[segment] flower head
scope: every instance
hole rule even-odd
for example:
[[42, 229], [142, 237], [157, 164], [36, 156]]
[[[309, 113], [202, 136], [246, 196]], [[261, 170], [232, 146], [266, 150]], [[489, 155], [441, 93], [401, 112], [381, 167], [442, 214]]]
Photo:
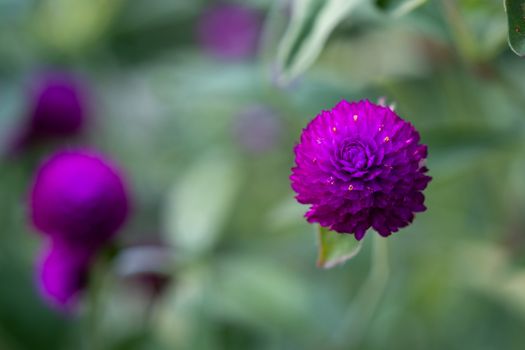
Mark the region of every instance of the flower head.
[[362, 239], [367, 229], [373, 227], [381, 236], [387, 236], [412, 222], [415, 212], [425, 211], [423, 191], [431, 179], [426, 173], [427, 169], [424, 164], [427, 153], [427, 146], [419, 143], [420, 139], [418, 131], [409, 123], [403, 120], [389, 108], [373, 104], [367, 100], [351, 103], [343, 100], [330, 111], [323, 111], [309, 123], [302, 133], [300, 142], [295, 148], [296, 164], [290, 177], [298, 201], [303, 204], [311, 204], [310, 210], [306, 214], [307, 220], [341, 233], [353, 233], [358, 240]]
[[246, 58], [253, 55], [256, 51], [262, 25], [262, 19], [260, 15], [257, 11], [250, 7], [237, 4], [219, 4], [209, 8], [203, 15], [199, 22], [197, 34], [202, 47], [212, 55], [218, 58], [225, 59], [239, 59]]
[[41, 166], [37, 173], [31, 192], [30, 205], [32, 220], [36, 228], [56, 241], [62, 241], [70, 246], [97, 247], [103, 244], [116, 233], [123, 223], [128, 213], [128, 196], [120, 174], [112, 165], [101, 156], [87, 151], [63, 151], [55, 154]]
[[70, 74], [63, 72], [50, 72], [37, 76], [34, 80], [29, 91], [28, 102], [29, 110], [27, 118], [12, 147], [13, 151], [18, 151], [39, 140], [75, 136], [81, 132], [86, 121], [87, 107], [86, 94], [85, 87], [81, 85], [77, 78]]
[[59, 243], [53, 242], [50, 246], [45, 248], [41, 257], [38, 261], [37, 278], [40, 292], [50, 304], [64, 311], [69, 311], [75, 304], [81, 292], [87, 283], [90, 260], [92, 255], [90, 251], [83, 249], [75, 249]]

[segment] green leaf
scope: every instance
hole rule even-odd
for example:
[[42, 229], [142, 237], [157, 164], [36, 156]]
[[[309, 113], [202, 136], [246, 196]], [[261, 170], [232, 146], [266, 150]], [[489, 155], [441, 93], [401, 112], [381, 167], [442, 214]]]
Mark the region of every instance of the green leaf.
[[157, 315], [152, 320], [153, 323], [151, 328], [157, 338], [172, 349], [183, 349], [200, 348], [209, 349], [212, 347], [203, 347], [204, 344], [200, 344], [197, 348], [194, 343], [207, 342], [207, 334], [210, 330], [208, 320], [206, 316], [207, 309], [204, 308], [205, 294], [207, 290], [214, 290], [210, 282], [211, 277], [209, 267], [210, 266], [195, 264], [186, 269], [180, 270], [177, 276], [176, 288], [169, 289], [164, 297], [158, 300]]
[[208, 295], [206, 309], [221, 320], [229, 320], [240, 324], [251, 325], [282, 331], [286, 329], [293, 329], [299, 324], [309, 322], [308, 318], [311, 313], [310, 307], [312, 302], [305, 280], [301, 279], [292, 268], [283, 266], [265, 258], [250, 254], [246, 255], [234, 255], [214, 261], [215, 268], [212, 281], [213, 289]]
[[168, 241], [174, 245], [183, 254], [199, 254], [211, 248], [216, 241], [231, 210], [240, 183], [237, 162], [230, 156], [223, 152], [215, 152], [206, 155], [189, 168], [179, 181], [174, 185], [168, 196], [164, 220], [165, 231], [168, 236]]
[[376, 5], [377, 7], [395, 17], [398, 17], [406, 14], [410, 12], [419, 6], [425, 3], [428, 0], [375, 0]]
[[[430, 63], [427, 56], [421, 51], [421, 30], [404, 24], [394, 25], [390, 25], [371, 28], [359, 35], [346, 38], [335, 38], [327, 44], [310, 73], [315, 79], [344, 89], [361, 89], [370, 85], [381, 84], [386, 81], [390, 81], [423, 76], [430, 71]], [[384, 57], [390, 58], [385, 62]]]
[[319, 248], [317, 266], [328, 269], [341, 264], [354, 257], [360, 252], [363, 240], [359, 241], [355, 239], [354, 235], [344, 234], [340, 234], [323, 227], [319, 226], [318, 235], [318, 240]]
[[525, 56], [525, 0], [505, 0], [505, 10], [507, 14], [508, 22], [508, 36], [509, 44], [512, 50], [517, 54], [521, 56]]
[[45, 0], [37, 3], [36, 16], [32, 24], [37, 36], [47, 45], [53, 48], [68, 53], [76, 53], [98, 42], [109, 28], [112, 22], [122, 5], [123, 1], [119, 0], [95, 0], [91, 1], [75, 0]]
[[306, 70], [315, 60], [321, 52], [330, 34], [337, 25], [353, 10], [364, 0], [298, 0], [293, 3], [291, 21], [279, 45], [277, 56], [277, 65], [278, 75], [277, 79], [279, 84], [287, 84]]

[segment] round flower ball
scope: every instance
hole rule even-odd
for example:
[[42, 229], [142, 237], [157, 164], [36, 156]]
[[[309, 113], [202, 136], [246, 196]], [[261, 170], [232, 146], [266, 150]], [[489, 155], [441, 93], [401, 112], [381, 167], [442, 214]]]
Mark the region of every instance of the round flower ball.
[[205, 11], [199, 21], [197, 31], [198, 39], [203, 49], [213, 56], [220, 59], [241, 59], [253, 56], [256, 52], [262, 26], [262, 17], [259, 12], [252, 8], [244, 5], [221, 3], [212, 6]]
[[14, 152], [19, 151], [40, 140], [77, 136], [83, 129], [87, 118], [87, 96], [86, 89], [74, 75], [66, 72], [46, 72], [35, 77], [29, 90], [29, 95], [27, 99], [28, 109], [28, 114], [20, 131], [11, 147]]
[[40, 294], [52, 305], [63, 311], [71, 310], [76, 304], [87, 283], [90, 264], [92, 255], [88, 250], [82, 249], [73, 249], [65, 245], [54, 242], [50, 246], [45, 248], [42, 255], [38, 261], [37, 274], [37, 278]]
[[69, 246], [99, 247], [114, 235], [124, 222], [128, 214], [129, 204], [128, 195], [120, 173], [110, 162], [100, 155], [84, 150], [78, 151], [62, 151], [55, 154], [42, 165], [37, 172], [31, 191], [30, 200], [30, 206], [32, 222], [37, 229], [55, 241], [63, 242]]
[[350, 103], [344, 100], [329, 111], [323, 111], [312, 120], [302, 132], [299, 143], [295, 147], [295, 164], [290, 177], [293, 190], [297, 193], [296, 198], [300, 203], [311, 205], [305, 216], [310, 223], [316, 223], [340, 233], [353, 234], [357, 240], [361, 240], [369, 228], [374, 228], [381, 236], [387, 236], [410, 224], [414, 218], [414, 213], [425, 211], [423, 191], [431, 179], [426, 173], [425, 160], [427, 156], [427, 146], [420, 143], [419, 133], [410, 123], [403, 120], [390, 108], [374, 104], [367, 100]]

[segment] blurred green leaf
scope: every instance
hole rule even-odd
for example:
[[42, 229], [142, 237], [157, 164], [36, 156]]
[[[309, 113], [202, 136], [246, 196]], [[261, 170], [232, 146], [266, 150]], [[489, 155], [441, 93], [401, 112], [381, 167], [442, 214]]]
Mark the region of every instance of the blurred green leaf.
[[36, 13], [36, 17], [33, 23], [35, 32], [42, 39], [45, 44], [68, 53], [75, 53], [97, 42], [102, 36], [119, 10], [122, 2], [121, 0], [94, 0], [90, 1], [78, 0], [46, 0], [38, 3], [38, 9]]
[[353, 235], [345, 234], [340, 234], [319, 225], [318, 236], [318, 240], [319, 248], [317, 266], [328, 269], [341, 264], [354, 257], [360, 252], [362, 245], [362, 241], [357, 241]]
[[364, 0], [298, 0], [293, 3], [291, 21], [280, 43], [277, 55], [278, 84], [287, 84], [306, 70], [315, 60], [319, 56], [330, 34], [337, 25], [353, 10]]
[[517, 54], [521, 56], [525, 55], [525, 0], [505, 0], [505, 10], [507, 14], [508, 22], [508, 38], [511, 49]]
[[525, 270], [512, 264], [511, 257], [505, 246], [488, 242], [479, 242], [467, 241], [460, 243], [459, 247], [460, 254], [456, 255], [460, 258], [458, 265], [462, 267], [461, 274], [464, 278], [465, 285], [470, 287], [482, 293], [504, 306], [509, 310], [524, 318], [525, 316], [525, 295], [523, 292], [525, 289]]
[[384, 11], [385, 11], [395, 17], [398, 17], [406, 14], [413, 10], [424, 3], [428, 0], [376, 0], [375, 2], [377, 7]]
[[160, 344], [157, 340], [152, 337], [152, 335], [143, 331], [141, 332], [139, 331], [127, 337], [111, 347], [111, 350], [167, 350], [168, 348]]
[[308, 225], [302, 217], [305, 211], [305, 207], [296, 201], [296, 199], [288, 195], [284, 200], [275, 205], [275, 207], [267, 214], [266, 218], [266, 222], [269, 229], [274, 230], [284, 230], [291, 227], [295, 225]]
[[520, 132], [520, 128], [496, 128], [485, 122], [458, 121], [453, 123], [452, 122], [436, 123], [427, 128], [421, 128], [427, 143], [431, 144], [433, 148], [440, 150], [455, 151], [468, 148], [475, 149], [493, 150], [497, 148], [504, 148], [519, 142]]
[[302, 322], [308, 322], [309, 314], [308, 307], [309, 303], [308, 296], [308, 291], [303, 281], [290, 269], [269, 260], [256, 257], [239, 255], [226, 258], [217, 261], [217, 272], [214, 273], [213, 290], [209, 296], [210, 300], [208, 307], [218, 318], [273, 330], [285, 328], [292, 329]]
[[460, 54], [466, 59], [471, 62], [482, 62], [492, 58], [501, 52], [504, 46], [507, 35], [507, 26], [504, 11], [501, 10], [501, 1], [473, 0], [441, 0], [441, 4], [451, 32], [457, 48]]
[[461, 242], [457, 242], [458, 248], [457, 258], [459, 259], [457, 266], [462, 268], [461, 274], [464, 278], [465, 285], [474, 287], [481, 290], [491, 289], [492, 288], [499, 289], [500, 285], [499, 282], [507, 275], [510, 266], [509, 261], [509, 255], [503, 246], [481, 240], [479, 241], [468, 240]]
[[165, 230], [168, 236], [167, 238], [177, 249], [181, 249], [181, 253], [197, 254], [202, 253], [212, 247], [216, 241], [230, 212], [240, 183], [237, 162], [228, 154], [221, 152], [214, 152], [204, 156], [189, 168], [182, 177], [173, 187], [169, 194], [164, 218]]
[[390, 25], [380, 26], [347, 38], [346, 37], [336, 38], [330, 41], [323, 50], [309, 75], [314, 77], [318, 80], [346, 89], [353, 88], [362, 88], [370, 85], [401, 78], [423, 76], [428, 73], [431, 64], [421, 48], [424, 38], [420, 29], [404, 25]]
[[165, 297], [161, 299], [156, 311], [153, 330], [155, 337], [165, 344], [171, 349], [197, 349], [205, 348], [202, 343], [206, 343], [209, 329], [209, 324], [206, 319], [203, 307], [205, 292], [210, 289], [212, 293], [214, 288], [210, 284], [210, 275], [209, 266], [195, 264], [189, 268], [182, 271], [177, 275], [177, 281], [176, 288], [172, 288], [168, 290]]

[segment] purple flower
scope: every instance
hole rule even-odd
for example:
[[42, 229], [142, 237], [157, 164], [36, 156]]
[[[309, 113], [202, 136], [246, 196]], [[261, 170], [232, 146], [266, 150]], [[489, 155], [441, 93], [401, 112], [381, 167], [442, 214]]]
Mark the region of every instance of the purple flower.
[[237, 4], [220, 4], [211, 7], [204, 13], [199, 22], [198, 27], [198, 38], [202, 47], [211, 55], [223, 59], [240, 59], [249, 57], [255, 54], [257, 47], [262, 25], [262, 16], [253, 8]]
[[40, 290], [43, 296], [56, 306], [68, 311], [75, 304], [79, 294], [85, 286], [91, 263], [100, 248], [112, 238], [125, 221], [129, 210], [128, 196], [121, 176], [114, 166], [100, 155], [84, 150], [58, 152], [43, 164], [38, 171], [31, 190], [30, 201], [31, 218], [35, 227], [43, 234], [49, 237], [50, 246], [39, 261], [38, 276]]
[[234, 134], [235, 138], [242, 148], [249, 153], [258, 154], [268, 151], [279, 143], [281, 137], [282, 123], [274, 110], [264, 105], [252, 105], [241, 111], [238, 115], [234, 122]]
[[91, 247], [95, 249], [103, 244], [114, 235], [124, 222], [128, 213], [128, 196], [120, 174], [115, 167], [101, 156], [87, 151], [63, 151], [55, 154], [41, 166], [37, 173], [31, 192], [30, 202], [32, 222], [37, 229], [54, 240], [63, 242], [71, 246]]
[[52, 73], [47, 73], [36, 77], [30, 88], [28, 99], [29, 111], [25, 124], [11, 147], [13, 152], [20, 151], [35, 142], [46, 139], [59, 138], [74, 136], [81, 132], [85, 123], [87, 111], [86, 90], [73, 75], [63, 72], [56, 72]]
[[87, 282], [89, 266], [92, 254], [89, 250], [81, 249], [74, 249], [68, 246], [54, 242], [46, 248], [38, 262], [37, 279], [40, 292], [50, 304], [63, 311], [70, 311], [76, 303]]
[[381, 236], [387, 236], [412, 222], [415, 212], [425, 211], [423, 191], [432, 178], [424, 174], [428, 171], [424, 164], [427, 153], [427, 146], [419, 143], [419, 133], [410, 123], [403, 120], [389, 108], [373, 104], [367, 100], [350, 103], [343, 100], [330, 111], [323, 111], [309, 123], [302, 133], [300, 142], [295, 148], [295, 166], [290, 177], [293, 189], [297, 194], [296, 199], [303, 204], [311, 204], [310, 210], [305, 215], [308, 221], [341, 233], [354, 233], [356, 240], [361, 240], [368, 228], [373, 227]]

